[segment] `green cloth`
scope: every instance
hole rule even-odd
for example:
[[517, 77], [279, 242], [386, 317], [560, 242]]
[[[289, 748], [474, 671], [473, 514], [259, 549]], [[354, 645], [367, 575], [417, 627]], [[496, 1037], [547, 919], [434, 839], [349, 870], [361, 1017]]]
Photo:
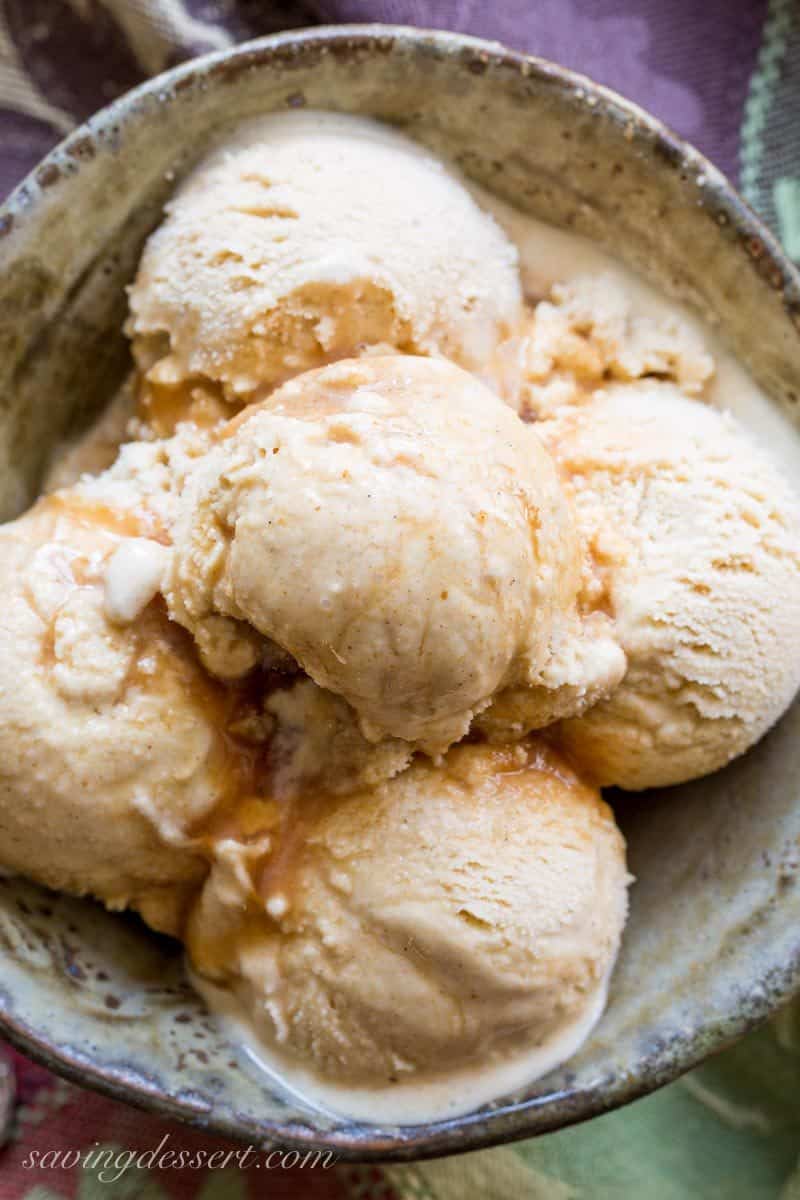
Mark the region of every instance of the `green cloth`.
[[401, 1200], [671, 1200], [800, 1200], [800, 1005], [667, 1088], [615, 1112], [553, 1134], [498, 1149], [384, 1170]]
[[751, 82], [741, 133], [741, 190], [746, 199], [778, 234], [791, 257], [800, 262], [800, 130], [798, 124], [798, 97], [800, 93], [800, 7], [795, 0], [770, 0], [756, 71]]

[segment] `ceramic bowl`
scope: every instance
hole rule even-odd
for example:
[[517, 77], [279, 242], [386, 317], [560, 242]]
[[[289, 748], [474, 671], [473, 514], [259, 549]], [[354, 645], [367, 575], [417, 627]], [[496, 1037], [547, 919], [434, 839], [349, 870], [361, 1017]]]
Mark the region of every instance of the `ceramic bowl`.
[[[463, 36], [391, 27], [324, 28], [272, 37], [181, 66], [128, 94], [71, 135], [18, 189], [0, 214], [0, 513], [9, 518], [32, 500], [49, 448], [92, 418], [129, 363], [121, 331], [125, 294], [140, 249], [176, 179], [228, 124], [254, 114], [308, 106], [366, 112], [396, 123], [455, 159], [467, 173], [536, 215], [598, 239], [659, 285], [704, 313], [764, 385], [774, 403], [797, 415], [800, 378], [800, 280], [773, 240], [721, 175], [704, 158], [640, 109], [568, 70]], [[473, 1115], [417, 1127], [381, 1128], [309, 1115], [287, 1103], [249, 1070], [187, 983], [178, 947], [157, 938], [132, 918], [111, 915], [91, 903], [51, 895], [21, 880], [0, 879], [0, 1029], [16, 1046], [70, 1079], [129, 1101], [255, 1143], [326, 1146], [354, 1159], [402, 1159], [461, 1151], [537, 1134], [603, 1112], [660, 1086], [763, 1020], [800, 984], [800, 706], [796, 706], [753, 752], [714, 777], [619, 804], [634, 874], [631, 916], [606, 1015], [582, 1052], [561, 1070]]]

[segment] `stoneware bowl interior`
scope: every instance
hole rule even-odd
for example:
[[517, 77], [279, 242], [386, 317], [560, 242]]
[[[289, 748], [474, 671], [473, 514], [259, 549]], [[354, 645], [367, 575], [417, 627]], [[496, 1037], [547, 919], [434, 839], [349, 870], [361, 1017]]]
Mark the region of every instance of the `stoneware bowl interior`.
[[[370, 25], [279, 35], [180, 67], [131, 93], [74, 133], [23, 183], [0, 214], [0, 514], [11, 518], [34, 498], [45, 460], [59, 440], [89, 421], [127, 370], [124, 285], [175, 181], [228, 125], [250, 115], [305, 106], [365, 112], [398, 124], [455, 159], [468, 174], [532, 213], [594, 237], [664, 288], [704, 313], [765, 386], [775, 403], [795, 413], [800, 366], [798, 279], [776, 245], [713, 166], [636, 107], [567, 70], [462, 36]], [[308, 1114], [265, 1085], [224, 1037], [186, 981], [179, 949], [153, 936], [133, 918], [110, 915], [91, 903], [50, 895], [23, 881], [0, 878], [0, 1030], [18, 1046], [68, 1077], [122, 1098], [252, 1142], [328, 1146], [351, 1158], [405, 1158], [459, 1151], [534, 1134], [604, 1111], [660, 1085], [761, 1020], [789, 994], [800, 978], [800, 803], [800, 709], [797, 705], [774, 731], [747, 757], [707, 780], [618, 804], [636, 882], [629, 924], [606, 1015], [584, 1050], [569, 1065], [529, 1089], [469, 1117], [412, 1128], [377, 1128]]]

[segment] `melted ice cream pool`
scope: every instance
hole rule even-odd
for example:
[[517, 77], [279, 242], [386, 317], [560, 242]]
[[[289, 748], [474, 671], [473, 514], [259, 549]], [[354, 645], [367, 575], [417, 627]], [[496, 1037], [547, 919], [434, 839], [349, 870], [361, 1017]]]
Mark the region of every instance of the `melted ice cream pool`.
[[576, 1054], [600, 1019], [606, 1005], [610, 975], [596, 988], [579, 1017], [546, 1042], [503, 1059], [500, 1044], [493, 1059], [470, 1063], [444, 1076], [400, 1080], [388, 1089], [346, 1086], [323, 1080], [297, 1060], [282, 1055], [266, 1045], [254, 1031], [245, 1008], [229, 990], [214, 985], [190, 972], [192, 983], [227, 1030], [232, 1042], [241, 1049], [247, 1061], [269, 1078], [273, 1086], [291, 1103], [337, 1118], [343, 1117], [380, 1126], [404, 1126], [443, 1121], [471, 1113], [486, 1105], [504, 1103], [513, 1095], [520, 1095], [534, 1081], [546, 1075]]

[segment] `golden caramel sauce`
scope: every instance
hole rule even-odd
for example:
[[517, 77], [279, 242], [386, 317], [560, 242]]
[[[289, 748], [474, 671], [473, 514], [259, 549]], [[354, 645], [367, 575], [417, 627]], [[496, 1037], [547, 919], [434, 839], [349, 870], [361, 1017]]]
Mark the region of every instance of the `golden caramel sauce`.
[[141, 510], [111, 506], [69, 491], [61, 491], [40, 497], [30, 511], [32, 515], [53, 517], [53, 527], [55, 533], [58, 518], [63, 517], [83, 528], [100, 530], [125, 537], [146, 537], [166, 543], [168, 539], [154, 515]]
[[56, 664], [55, 641], [55, 621], [50, 621], [45, 628], [41, 642], [39, 655], [37, 664], [45, 671], [52, 670]]
[[286, 801], [282, 807], [280, 824], [275, 832], [272, 852], [262, 863], [254, 876], [254, 884], [257, 896], [265, 903], [277, 899], [291, 906], [299, 862], [308, 844], [310, 836], [324, 812], [342, 800], [320, 791]]
[[[347, 414], [349, 398], [360, 387], [380, 386], [383, 397], [388, 401], [392, 391], [398, 391], [407, 386], [403, 378], [397, 378], [385, 364], [388, 358], [394, 359], [405, 352], [388, 348], [386, 354], [349, 359], [333, 354], [325, 357], [324, 364], [304, 372], [301, 377], [291, 373], [274, 384], [254, 389], [247, 397], [247, 404], [228, 421], [221, 433], [221, 440], [233, 436], [241, 426], [259, 411], [268, 411], [283, 400], [276, 394], [284, 384], [300, 378], [303, 382], [285, 398], [291, 416], [299, 420], [317, 421], [324, 418]], [[358, 442], [359, 438], [343, 426], [335, 429], [333, 440]], [[334, 375], [327, 374], [328, 368], [338, 363], [341, 370]], [[359, 352], [365, 348], [358, 346], [355, 352]]]
[[189, 422], [204, 430], [213, 428], [230, 418], [232, 408], [225, 400], [221, 386], [203, 378], [191, 378], [173, 383], [165, 383], [143, 376], [138, 380], [136, 416], [160, 438], [171, 437], [180, 423]]

